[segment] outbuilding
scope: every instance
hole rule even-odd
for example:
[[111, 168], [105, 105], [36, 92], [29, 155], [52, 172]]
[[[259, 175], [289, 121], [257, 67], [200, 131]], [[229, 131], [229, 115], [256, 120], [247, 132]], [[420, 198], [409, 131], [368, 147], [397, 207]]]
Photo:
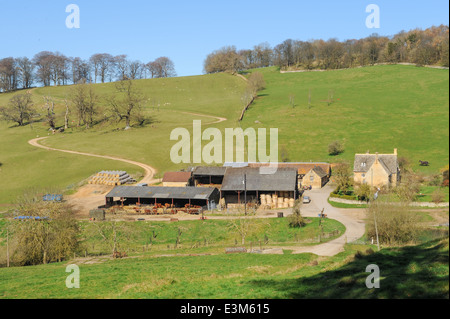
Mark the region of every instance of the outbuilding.
[[106, 195], [106, 206], [108, 207], [119, 204], [120, 205], [146, 205], [169, 204], [174, 206], [172, 207], [184, 207], [186, 204], [204, 207], [210, 207], [218, 203], [219, 199], [219, 193], [218, 189], [214, 188], [203, 187], [199, 188], [195, 187], [159, 187], [155, 186], [151, 187], [117, 186]]
[[224, 177], [222, 187], [220, 191], [221, 198], [225, 198], [225, 204], [241, 204], [245, 202], [243, 201], [261, 203], [261, 198], [266, 195], [290, 201], [296, 200], [298, 196], [297, 177], [297, 170], [294, 168], [279, 168], [270, 174], [266, 174], [258, 168], [247, 167], [237, 168], [228, 167]]

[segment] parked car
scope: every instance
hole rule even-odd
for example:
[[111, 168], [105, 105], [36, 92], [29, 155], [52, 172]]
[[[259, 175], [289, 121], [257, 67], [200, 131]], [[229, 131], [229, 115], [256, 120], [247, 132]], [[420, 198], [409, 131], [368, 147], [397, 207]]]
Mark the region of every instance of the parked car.
[[311, 202], [311, 198], [308, 196], [304, 196], [303, 201], [304, 204], [309, 204]]

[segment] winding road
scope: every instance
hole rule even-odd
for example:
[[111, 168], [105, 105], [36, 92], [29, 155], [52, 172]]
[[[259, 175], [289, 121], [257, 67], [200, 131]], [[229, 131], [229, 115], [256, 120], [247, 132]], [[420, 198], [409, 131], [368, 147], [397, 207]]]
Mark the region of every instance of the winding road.
[[134, 161], [116, 157], [111, 156], [94, 154], [82, 152], [67, 150], [60, 149], [44, 146], [38, 142], [48, 138], [49, 137], [40, 137], [28, 141], [29, 144], [33, 146], [47, 150], [53, 151], [57, 151], [72, 154], [87, 156], [101, 158], [111, 160], [119, 161], [138, 166], [144, 169], [144, 176], [140, 183], [146, 183], [151, 184], [159, 181], [152, 178], [156, 172], [156, 169], [146, 164]]
[[299, 247], [298, 246], [290, 247], [285, 247], [282, 249], [291, 249], [293, 254], [304, 253], [313, 253], [320, 256], [333, 256], [343, 251], [346, 243], [360, 239], [365, 234], [365, 222], [364, 220], [365, 214], [361, 214], [361, 210], [357, 209], [341, 209], [331, 206], [328, 202], [329, 194], [335, 189], [331, 186], [328, 185], [321, 189], [306, 191], [305, 195], [310, 197], [312, 201], [310, 204], [303, 205], [301, 212], [304, 217], [318, 217], [318, 215], [323, 209], [328, 218], [336, 220], [341, 223], [346, 227], [346, 231], [341, 237], [319, 245]]

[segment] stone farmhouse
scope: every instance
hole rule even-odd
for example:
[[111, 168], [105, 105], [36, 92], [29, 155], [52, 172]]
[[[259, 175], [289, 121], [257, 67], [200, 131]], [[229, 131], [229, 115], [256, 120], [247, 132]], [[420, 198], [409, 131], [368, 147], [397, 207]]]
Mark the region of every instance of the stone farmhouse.
[[401, 176], [398, 160], [398, 154], [397, 149], [394, 149], [394, 154], [378, 154], [380, 153], [371, 154], [368, 152], [365, 154], [356, 154], [354, 164], [354, 181], [355, 185], [367, 184], [376, 187], [395, 187], [400, 180]]

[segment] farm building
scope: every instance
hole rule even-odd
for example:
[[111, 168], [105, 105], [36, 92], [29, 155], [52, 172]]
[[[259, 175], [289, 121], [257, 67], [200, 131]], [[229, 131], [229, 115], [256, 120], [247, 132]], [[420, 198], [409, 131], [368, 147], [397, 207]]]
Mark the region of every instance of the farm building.
[[368, 184], [375, 187], [390, 186], [395, 187], [400, 180], [400, 171], [398, 159], [397, 149], [394, 149], [394, 154], [371, 154], [368, 152], [365, 154], [356, 154], [354, 164], [354, 180], [355, 184]]
[[183, 187], [190, 186], [191, 184], [192, 173], [190, 172], [166, 172], [163, 177], [162, 181], [162, 185], [165, 187]]
[[205, 186], [210, 187], [216, 187], [220, 188], [224, 178], [227, 168], [225, 167], [214, 167], [200, 166], [194, 168], [192, 173], [194, 184], [194, 186], [201, 187]]
[[321, 188], [328, 182], [329, 178], [327, 174], [325, 172], [320, 166], [315, 166], [317, 167], [312, 168], [309, 172], [305, 174], [301, 182], [304, 187], [308, 187], [309, 186], [314, 189], [319, 189]]
[[[331, 164], [322, 162], [288, 162], [286, 163], [276, 163], [279, 168], [293, 168], [297, 169], [298, 176], [297, 177], [297, 186], [299, 189], [303, 186], [308, 186], [310, 185], [314, 187], [311, 183], [310, 176], [316, 174], [325, 175], [321, 177], [315, 177], [314, 185], [319, 185], [319, 179], [321, 184], [320, 188], [324, 186], [329, 180], [331, 173]], [[269, 164], [255, 163], [249, 163], [248, 166], [251, 167], [257, 167], [266, 166]], [[320, 168], [319, 173], [317, 171], [311, 172], [314, 168]], [[308, 174], [307, 180], [304, 178]]]
[[[253, 167], [244, 167], [238, 168], [228, 167], [225, 174], [220, 192], [221, 199], [225, 199], [225, 204], [243, 204], [246, 196], [247, 202], [254, 202], [264, 204], [275, 204], [275, 207], [292, 207], [295, 200], [298, 196], [297, 177], [297, 170], [290, 168], [280, 168], [273, 174], [261, 174], [259, 168]], [[269, 202], [266, 198], [270, 198]], [[277, 203], [273, 203], [275, 199]]]
[[206, 206], [207, 207], [212, 204], [217, 204], [219, 200], [219, 191], [215, 188], [208, 188], [204, 187], [200, 188], [194, 187], [151, 187], [143, 186], [139, 187], [133, 186], [117, 186], [106, 195], [106, 206], [109, 207], [115, 205], [147, 205], [168, 204], [174, 207], [183, 207], [186, 205]]

